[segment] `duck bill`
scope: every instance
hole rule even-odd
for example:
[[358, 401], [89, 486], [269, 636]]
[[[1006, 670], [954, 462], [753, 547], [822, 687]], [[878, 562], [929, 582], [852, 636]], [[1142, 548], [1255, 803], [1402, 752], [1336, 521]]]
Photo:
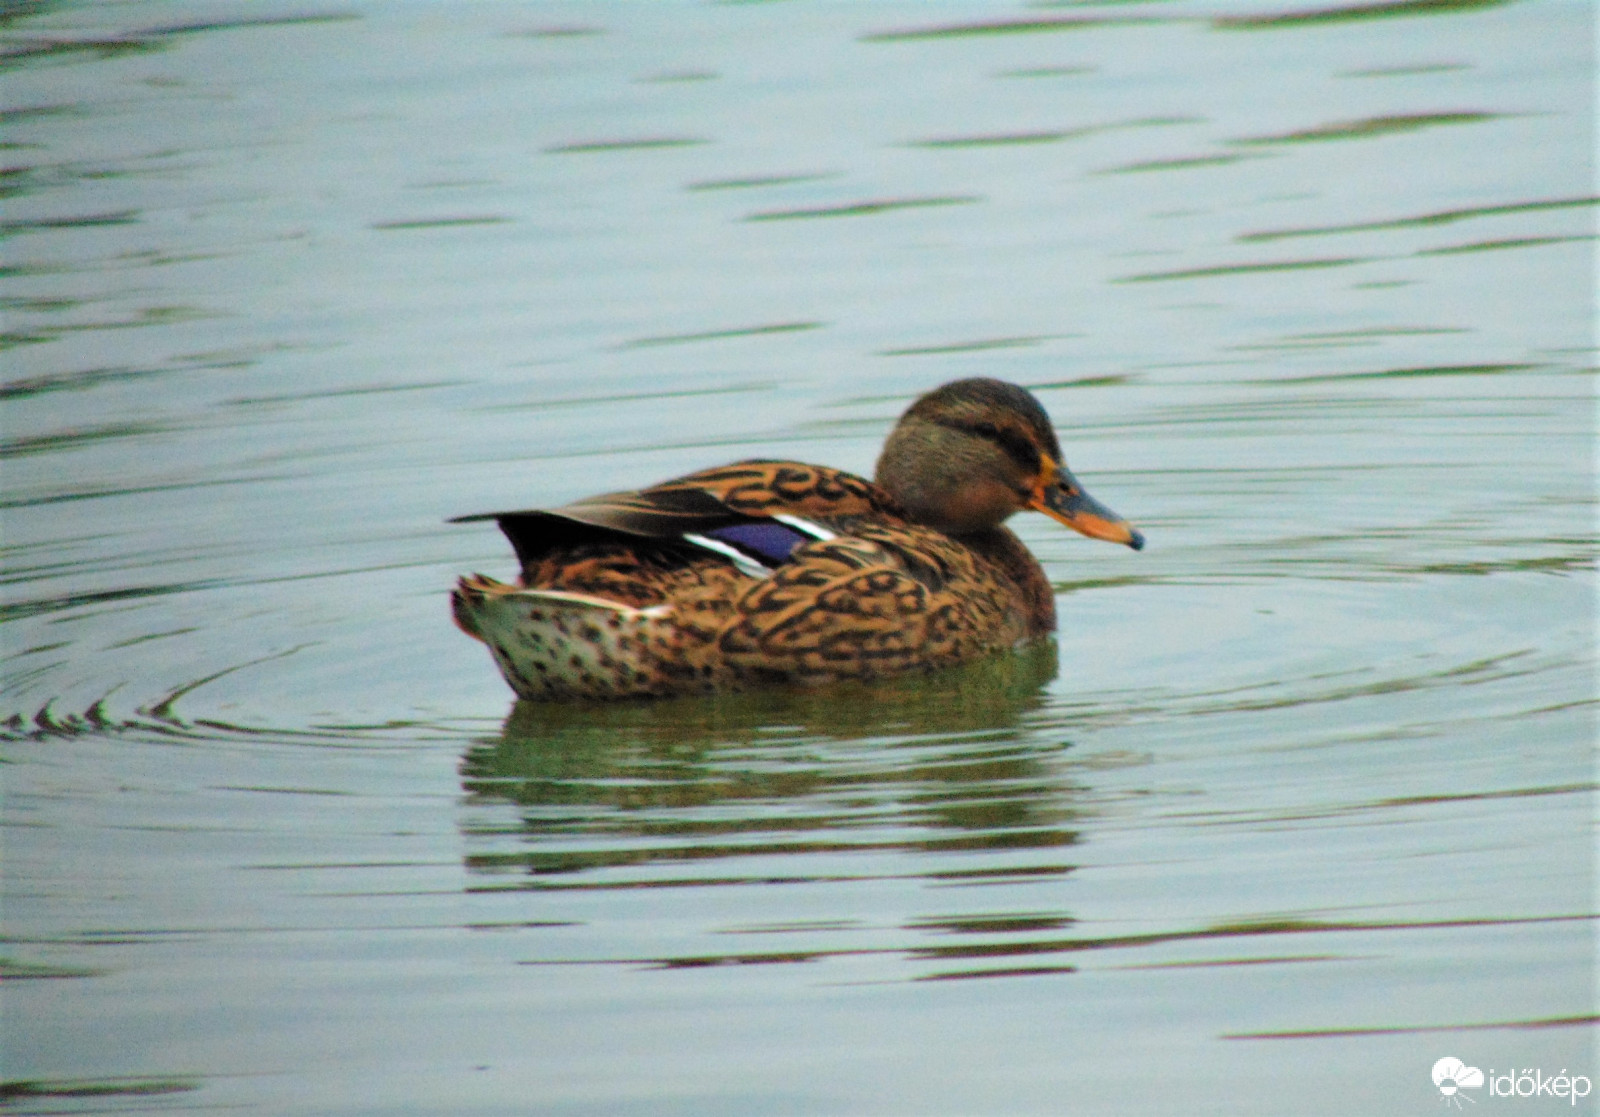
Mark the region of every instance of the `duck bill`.
[[1082, 534], [1092, 538], [1124, 544], [1137, 551], [1144, 546], [1144, 536], [1114, 512], [1088, 495], [1065, 469], [1061, 469], [1055, 484], [1041, 486], [1030, 506]]

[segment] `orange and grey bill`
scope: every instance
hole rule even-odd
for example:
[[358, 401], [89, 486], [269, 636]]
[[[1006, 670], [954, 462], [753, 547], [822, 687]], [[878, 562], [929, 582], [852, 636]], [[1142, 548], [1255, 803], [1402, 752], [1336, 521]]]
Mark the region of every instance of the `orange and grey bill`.
[[1115, 513], [1088, 495], [1066, 469], [1058, 467], [1053, 485], [1040, 482], [1030, 506], [1088, 537], [1124, 544], [1136, 550], [1143, 549], [1144, 536]]

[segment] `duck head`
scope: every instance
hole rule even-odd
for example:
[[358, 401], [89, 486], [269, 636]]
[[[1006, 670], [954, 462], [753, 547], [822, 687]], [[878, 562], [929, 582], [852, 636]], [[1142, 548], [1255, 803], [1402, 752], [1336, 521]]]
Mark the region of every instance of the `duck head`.
[[1067, 469], [1048, 415], [1033, 395], [1019, 386], [993, 379], [977, 378], [953, 381], [919, 398], [905, 413], [889, 437], [877, 463], [875, 478], [906, 510], [913, 521], [954, 536], [992, 530], [1018, 511], [1037, 510], [1085, 535], [1142, 549], [1144, 537], [1108, 508], [1091, 498]]

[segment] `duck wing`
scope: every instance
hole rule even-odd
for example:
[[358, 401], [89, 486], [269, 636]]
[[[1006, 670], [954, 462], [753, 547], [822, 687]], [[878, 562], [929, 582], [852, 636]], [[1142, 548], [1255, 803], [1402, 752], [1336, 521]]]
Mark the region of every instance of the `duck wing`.
[[843, 471], [788, 461], [748, 461], [702, 471], [645, 489], [598, 495], [552, 509], [493, 512], [457, 517], [450, 522], [496, 521], [511, 543], [525, 569], [552, 552], [602, 541], [663, 546], [704, 546], [707, 539], [741, 551], [758, 562], [783, 562], [797, 545], [809, 539], [831, 538], [828, 520], [865, 516], [900, 515], [892, 500], [872, 483]]
[[476, 514], [452, 519], [453, 523], [494, 520], [509, 540], [524, 568], [551, 552], [573, 548], [599, 541], [629, 540], [638, 543], [681, 541], [684, 535], [712, 530], [738, 517], [712, 495], [688, 490], [665, 492], [648, 490], [598, 495], [549, 510], [523, 510]]

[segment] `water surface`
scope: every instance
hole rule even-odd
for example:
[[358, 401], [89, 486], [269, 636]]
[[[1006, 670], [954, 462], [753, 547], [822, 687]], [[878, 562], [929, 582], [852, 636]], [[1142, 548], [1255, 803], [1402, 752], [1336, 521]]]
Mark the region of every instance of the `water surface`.
[[[1435, 1060], [1596, 1077], [1593, 9], [1569, 0], [1383, 4], [587, 3], [216, 5], [135, 1], [20, 5], [5, 13], [3, 503], [5, 1104], [13, 1112], [1219, 1114], [1438, 1112]], [[1058, 641], [950, 673], [867, 686], [601, 708], [515, 704], [484, 653], [449, 625], [445, 592], [459, 573], [511, 574], [510, 550], [491, 528], [443, 520], [483, 509], [554, 504], [748, 456], [793, 456], [868, 472], [887, 428], [915, 394], [967, 374], [1029, 384], [1053, 414], [1076, 474], [1151, 539], [1137, 556], [1026, 518], [1017, 525], [1058, 588]], [[1476, 1090], [1475, 1112], [1539, 1108]]]

